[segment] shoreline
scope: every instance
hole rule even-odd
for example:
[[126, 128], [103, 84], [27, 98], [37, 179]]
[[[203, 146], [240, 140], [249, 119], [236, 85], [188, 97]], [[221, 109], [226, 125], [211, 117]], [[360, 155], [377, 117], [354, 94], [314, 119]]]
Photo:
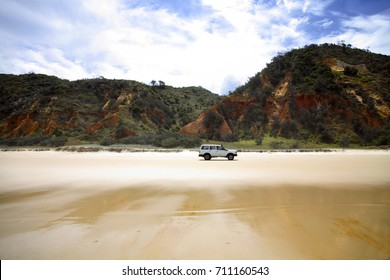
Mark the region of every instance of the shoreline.
[[[70, 152], [86, 153], [91, 152], [103, 152], [126, 153], [152, 152], [167, 153], [173, 152], [198, 151], [198, 148], [163, 148], [146, 146], [128, 145], [125, 146], [121, 145], [104, 146], [98, 145], [77, 145], [73, 146], [51, 147], [43, 147], [39, 146], [35, 147], [29, 147], [17, 146], [13, 147], [7, 146], [0, 146], [0, 152], [13, 152], [22, 151], [43, 152], [47, 151]], [[313, 148], [281, 149], [235, 149], [240, 153], [312, 153], [316, 152], [321, 153], [357, 151], [362, 152], [379, 151], [386, 152], [390, 151], [390, 147], [383, 148], [377, 147], [379, 148]]]

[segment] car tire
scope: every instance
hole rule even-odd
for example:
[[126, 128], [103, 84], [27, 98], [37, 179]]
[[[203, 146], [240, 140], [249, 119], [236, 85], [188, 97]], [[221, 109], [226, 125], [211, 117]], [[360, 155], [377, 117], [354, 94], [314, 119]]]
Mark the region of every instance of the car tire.
[[205, 160], [210, 160], [211, 159], [211, 155], [209, 154], [205, 154], [204, 157]]
[[232, 154], [228, 154], [227, 158], [229, 159], [227, 160], [233, 160], [234, 159], [234, 155]]

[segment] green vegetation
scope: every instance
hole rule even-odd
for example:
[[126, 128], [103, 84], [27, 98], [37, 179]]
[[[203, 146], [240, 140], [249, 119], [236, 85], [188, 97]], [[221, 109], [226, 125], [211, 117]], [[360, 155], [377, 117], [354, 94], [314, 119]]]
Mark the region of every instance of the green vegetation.
[[[273, 137], [283, 137], [294, 142], [327, 145], [346, 147], [357, 145], [363, 146], [382, 145], [388, 145], [388, 137], [390, 133], [390, 57], [354, 48], [341, 42], [339, 45], [330, 44], [312, 45], [278, 54], [261, 72], [250, 78], [246, 84], [239, 87], [229, 95], [233, 101], [225, 99], [217, 105], [217, 112], [224, 117], [236, 138], [243, 139], [251, 139], [264, 144], [263, 134], [267, 134]], [[222, 136], [217, 138], [218, 133], [214, 133], [213, 139], [223, 140]], [[276, 141], [273, 146], [283, 145]]]
[[143, 138], [145, 143], [151, 142], [158, 147], [165, 147], [197, 145], [198, 141], [196, 137], [184, 136], [177, 133], [182, 126], [196, 119], [201, 112], [219, 101], [220, 97], [201, 87], [191, 87], [175, 88], [167, 85], [162, 81], [156, 82], [151, 86], [134, 81], [99, 78], [74, 81], [63, 80], [52, 76], [31, 73], [23, 75], [12, 75], [0, 74], [0, 145], [13, 145], [28, 146], [32, 145], [53, 146], [62, 145], [66, 143], [76, 144], [95, 143], [108, 146], [125, 141], [140, 142]]
[[355, 67], [346, 66], [343, 72], [345, 75], [352, 76], [356, 76], [358, 73], [358, 69], [354, 68]]
[[[229, 148], [236, 149], [240, 151], [267, 151], [271, 150], [280, 151], [313, 151], [311, 150], [320, 151], [325, 151], [343, 148], [354, 149], [360, 149], [365, 148], [361, 146], [356, 144], [350, 145], [346, 147], [341, 145], [340, 143], [328, 144], [319, 142], [309, 141], [302, 141], [280, 137], [275, 138], [268, 134], [263, 136], [263, 142], [260, 144], [258, 144], [257, 140], [249, 139], [251, 140], [242, 140], [230, 142], [211, 140], [210, 143], [215, 143], [222, 144]], [[368, 148], [373, 148], [376, 146], [369, 146]]]
[[162, 131], [157, 134], [138, 136], [131, 136], [124, 138], [119, 141], [120, 144], [129, 144], [148, 145], [165, 148], [183, 147], [184, 148], [192, 148], [200, 146], [201, 142], [201, 139], [197, 137], [189, 136], [174, 132], [166, 131]]
[[58, 137], [54, 135], [52, 136], [27, 136], [18, 138], [6, 139], [0, 138], [0, 145], [13, 146], [37, 146], [54, 147], [58, 147], [63, 146], [67, 143], [67, 139], [68, 138], [60, 136]]
[[[196, 147], [206, 140], [229, 142], [237, 148], [266, 149], [345, 148], [380, 146], [385, 147], [390, 146], [390, 57], [355, 48], [341, 41], [337, 44], [310, 45], [284, 53], [279, 53], [263, 70], [252, 77], [247, 82], [223, 98], [200, 87], [173, 88], [162, 81], [152, 80], [149, 86], [135, 81], [99, 78], [70, 81], [51, 76], [31, 73], [23, 75], [0, 74], [0, 145], [17, 146], [46, 146], [55, 147], [63, 145], [97, 144], [109, 147], [116, 145], [149, 145], [166, 148], [180, 147], [189, 148]], [[199, 121], [188, 130], [193, 136], [184, 135], [180, 132], [184, 126], [195, 121]], [[203, 119], [197, 118], [204, 112]]]

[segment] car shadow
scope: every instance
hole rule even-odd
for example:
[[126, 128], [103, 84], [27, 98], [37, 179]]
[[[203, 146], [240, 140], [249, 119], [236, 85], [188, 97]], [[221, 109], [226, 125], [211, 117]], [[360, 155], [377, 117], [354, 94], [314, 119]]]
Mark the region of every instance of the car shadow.
[[206, 161], [204, 162], [214, 161], [227, 162], [238, 161], [238, 159], [229, 160], [224, 158], [213, 158], [209, 160], [201, 159], [198, 160], [200, 161]]

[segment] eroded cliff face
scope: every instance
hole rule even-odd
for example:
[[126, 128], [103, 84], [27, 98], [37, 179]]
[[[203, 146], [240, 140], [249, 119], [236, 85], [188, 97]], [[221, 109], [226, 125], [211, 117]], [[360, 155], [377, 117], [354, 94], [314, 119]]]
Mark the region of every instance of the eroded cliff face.
[[[52, 101], [44, 106], [38, 101], [34, 102], [26, 111], [29, 113], [17, 113], [11, 114], [0, 121], [0, 136], [7, 138], [12, 138], [28, 136], [38, 133], [50, 136], [61, 131], [78, 131], [86, 135], [94, 135], [100, 130], [104, 128], [118, 128], [120, 121], [119, 115], [122, 110], [126, 110], [131, 103], [132, 93], [128, 93], [124, 99], [123, 94], [114, 101], [115, 105], [115, 109], [108, 108], [107, 104], [113, 100], [106, 97], [101, 108], [93, 108], [88, 112], [77, 111], [80, 109], [76, 106], [60, 110], [57, 105], [61, 103], [61, 97], [53, 98]], [[124, 136], [132, 135], [133, 133], [129, 129], [125, 129]]]
[[181, 128], [180, 132], [184, 134], [202, 136], [207, 135], [209, 127], [205, 121], [206, 114], [210, 112], [214, 113], [213, 119], [209, 120], [211, 127], [214, 123], [218, 123], [217, 127], [212, 128], [218, 130], [216, 134], [223, 138], [233, 134], [233, 130], [232, 123], [237, 122], [241, 120], [245, 117], [244, 114], [250, 105], [254, 102], [253, 98], [244, 97], [240, 96], [226, 96], [222, 101], [211, 107], [208, 111], [202, 112], [196, 120], [186, 125]]
[[341, 46], [324, 44], [320, 46], [313, 45], [291, 51], [273, 58], [266, 68], [251, 78], [246, 84], [239, 87], [230, 95], [220, 98], [202, 88], [191, 87], [185, 88], [175, 88], [171, 87], [157, 88], [133, 81], [100, 79], [82, 80], [72, 82], [40, 74], [10, 75], [0, 74], [0, 138], [12, 139], [33, 135], [63, 135], [89, 141], [107, 137], [118, 140], [127, 136], [157, 134], [163, 131], [178, 131], [185, 134], [220, 140], [226, 139], [255, 138], [267, 133], [290, 138], [335, 142], [342, 138], [352, 139], [357, 143], [361, 141], [368, 143], [381, 136], [390, 137], [390, 57]]
[[25, 115], [11, 116], [3, 120], [0, 125], [0, 134], [10, 138], [31, 135], [35, 132], [36, 132], [40, 125], [31, 115], [32, 114], [27, 114]]
[[[288, 61], [283, 57], [275, 61], [276, 66], [272, 65], [256, 75], [245, 85], [239, 88], [230, 96], [226, 97], [211, 109], [223, 117], [223, 124], [219, 128], [219, 133], [215, 134], [223, 136], [227, 134], [245, 135], [251, 137], [255, 137], [260, 133], [272, 131], [273, 135], [277, 135], [300, 138], [309, 135], [316, 137], [326, 136], [326, 142], [338, 141], [342, 136], [357, 142], [364, 137], [372, 138], [388, 132], [390, 113], [390, 98], [389, 79], [380, 72], [372, 72], [365, 63], [355, 64], [347, 63], [334, 57], [328, 57], [324, 59], [310, 58], [297, 56], [292, 62]], [[201, 113], [197, 120], [183, 127], [180, 132], [193, 135], [203, 135], [207, 129], [204, 120], [205, 113]], [[300, 59], [310, 60], [310, 71], [305, 69]], [[353, 70], [351, 74], [345, 74], [348, 67]], [[390, 59], [386, 57], [386, 61], [390, 62]]]
[[[184, 134], [196, 136], [203, 136], [207, 135], [207, 128], [204, 121], [206, 114], [206, 112], [202, 112], [196, 120], [184, 126], [180, 129], [180, 132]], [[226, 122], [225, 118], [223, 118], [221, 124], [216, 127], [220, 136], [221, 137], [228, 136], [232, 134], [232, 132], [227, 122]], [[219, 115], [217, 108], [216, 109], [215, 107], [211, 109], [212, 111]]]
[[202, 112], [196, 120], [182, 127], [180, 130], [181, 133], [191, 135], [201, 135], [206, 133], [206, 128], [203, 122], [205, 116], [205, 112]]
[[38, 74], [14, 75], [0, 74], [0, 138], [5, 139], [22, 138], [28, 136], [63, 136], [87, 140], [96, 140], [106, 137], [117, 140], [128, 136], [158, 133], [161, 130], [176, 130], [184, 123], [195, 119], [200, 112], [216, 102], [218, 96], [200, 87], [174, 88], [169, 86], [159, 87], [152, 87], [135, 81], [99, 79], [72, 81], [63, 80], [56, 77]]

